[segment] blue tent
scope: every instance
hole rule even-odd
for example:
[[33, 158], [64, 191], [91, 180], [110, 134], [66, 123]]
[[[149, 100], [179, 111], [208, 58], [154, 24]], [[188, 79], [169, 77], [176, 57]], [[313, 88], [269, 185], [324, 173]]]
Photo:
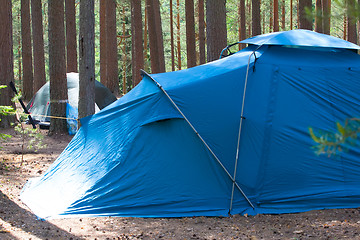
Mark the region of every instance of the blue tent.
[[[203, 65], [180, 71], [149, 75], [143, 72], [143, 80], [130, 92], [95, 115], [82, 119], [82, 127], [59, 157], [42, 177], [29, 180], [20, 197], [40, 218], [66, 217], [78, 215], [101, 216], [170, 217], [201, 216], [227, 216], [231, 214], [287, 213], [329, 208], [348, 208], [360, 206], [360, 147], [350, 145], [334, 155], [316, 155], [314, 147], [316, 143], [310, 135], [309, 128], [336, 131], [336, 121], [343, 123], [345, 119], [360, 116], [360, 56], [353, 52], [358, 46], [336, 38], [304, 30], [295, 30], [247, 39], [249, 47], [231, 56]], [[305, 41], [295, 41], [305, 36]]]

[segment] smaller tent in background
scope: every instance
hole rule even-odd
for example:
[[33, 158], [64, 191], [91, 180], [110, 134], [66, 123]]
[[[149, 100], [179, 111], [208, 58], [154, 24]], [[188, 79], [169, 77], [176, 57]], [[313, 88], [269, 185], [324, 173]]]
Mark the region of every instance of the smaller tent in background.
[[[50, 122], [49, 116], [51, 115], [50, 110], [50, 83], [48, 82], [42, 86], [30, 101], [27, 107], [33, 119], [37, 122], [43, 123], [44, 122]], [[113, 102], [118, 99], [111, 93], [111, 91], [98, 81], [95, 81], [95, 94], [96, 112], [104, 108]], [[78, 106], [79, 92], [79, 73], [67, 73], [68, 100], [71, 107], [77, 110]]]

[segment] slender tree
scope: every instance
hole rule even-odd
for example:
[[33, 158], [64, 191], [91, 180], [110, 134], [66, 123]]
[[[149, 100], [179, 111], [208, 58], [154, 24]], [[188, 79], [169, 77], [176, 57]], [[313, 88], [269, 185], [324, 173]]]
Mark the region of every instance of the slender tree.
[[107, 72], [106, 70], [107, 78], [106, 85], [115, 95], [119, 95], [119, 87], [118, 64], [118, 57], [117, 53], [118, 51], [117, 46], [117, 41], [116, 18], [116, 0], [107, 0], [106, 7], [106, 47], [107, 53], [106, 57], [107, 61]]
[[[246, 15], [245, 0], [240, 0], [239, 3], [239, 41], [246, 39]], [[245, 47], [242, 43], [241, 45], [240, 43], [239, 50], [244, 48]]]
[[[8, 85], [9, 82], [14, 80], [13, 61], [13, 53], [12, 24], [12, 1], [2, 1], [2, 4], [0, 8], [0, 85]], [[4, 106], [8, 106], [12, 105], [11, 98], [12, 94], [10, 88], [0, 89], [0, 105]], [[9, 116], [0, 116], [0, 128], [6, 128], [10, 127], [13, 121], [13, 117]]]
[[199, 0], [198, 3], [199, 21], [198, 26], [199, 24], [199, 60], [200, 64], [202, 64], [206, 63], [205, 44], [205, 21], [204, 16], [205, 18], [204, 7], [204, 0]]
[[78, 105], [79, 119], [95, 113], [95, 25], [94, 4], [94, 0], [80, 0], [80, 25], [79, 48], [79, 100]]
[[312, 0], [299, 0], [299, 12], [299, 25], [301, 29], [305, 29], [312, 30], [312, 20], [308, 13], [308, 11], [311, 11], [312, 7]]
[[323, 33], [330, 35], [330, 14], [331, 0], [323, 0], [322, 4], [323, 10]]
[[282, 27], [282, 30], [285, 30], [286, 26], [285, 28], [286, 21], [285, 10], [285, 0], [283, 0], [282, 3], [281, 9], [282, 11], [281, 10], [282, 14], [282, 19], [281, 23]]
[[275, 32], [279, 31], [279, 5], [278, 0], [273, 0], [273, 31]]
[[24, 100], [30, 100], [34, 93], [33, 90], [33, 76], [32, 53], [31, 39], [30, 12], [30, 0], [21, 0], [21, 25], [22, 47], [22, 52], [23, 74], [23, 92], [22, 92]]
[[[48, 16], [49, 24], [48, 22], [49, 31], [49, 64], [50, 86], [51, 115], [57, 117], [66, 117], [66, 103], [68, 98], [67, 91], [66, 71], [65, 48], [64, 12], [64, 0], [48, 0]], [[67, 130], [67, 125], [65, 119], [55, 118], [51, 118], [50, 125], [50, 134], [57, 133], [65, 133]]]
[[180, 38], [181, 34], [180, 21], [180, 0], [177, 0], [177, 52], [178, 64], [178, 68], [180, 71], [182, 67], [181, 52], [181, 43]]
[[209, 62], [218, 59], [223, 48], [227, 47], [227, 37], [226, 14], [226, 0], [206, 0], [206, 15], [207, 23], [206, 27], [207, 41], [207, 61]]
[[101, 0], [100, 2], [99, 0], [100, 18], [100, 80], [106, 87], [107, 85], [107, 76], [106, 71], [107, 73], [107, 66], [106, 68], [107, 62], [107, 57], [106, 42], [107, 44], [106, 38], [107, 34], [106, 33], [106, 4], [107, 0]]
[[42, 9], [42, 5], [41, 0], [31, 0], [31, 8], [32, 28], [33, 46], [34, 68], [34, 87], [33, 89], [36, 93], [46, 82], [45, 66], [44, 43], [43, 28]]
[[323, 0], [316, 0], [315, 9], [315, 30], [316, 32], [323, 33], [323, 11], [322, 4]]
[[356, 44], [357, 42], [356, 21], [355, 12], [355, 8], [356, 4], [355, 0], [346, 0], [347, 16], [347, 40], [351, 42]]
[[293, 0], [290, 0], [290, 30], [293, 30]]
[[187, 68], [190, 68], [196, 66], [196, 48], [195, 33], [195, 29], [194, 8], [194, 0], [185, 0], [186, 30], [186, 39], [187, 59]]
[[[252, 34], [253, 36], [260, 35], [261, 33], [261, 20], [260, 15], [261, 17], [260, 8], [260, 1], [258, 0], [252, 0]], [[274, 18], [275, 20], [275, 17]]]
[[136, 86], [141, 80], [140, 70], [144, 68], [143, 41], [142, 19], [142, 15], [141, 4], [138, 3], [141, 1], [135, 0], [131, 0], [131, 18], [132, 40], [132, 68], [133, 86]]
[[164, 54], [163, 39], [161, 23], [160, 7], [159, 0], [146, 0], [147, 7], [148, 11], [147, 18], [148, 16], [149, 37], [150, 53], [151, 65], [151, 69], [152, 73], [156, 73], [165, 72], [165, 63]]
[[77, 53], [76, 32], [76, 17], [75, 4], [75, 0], [65, 0], [65, 6], [66, 28], [66, 38], [67, 68], [67, 72], [76, 72], [78, 71], [77, 62]]
[[170, 8], [170, 32], [171, 40], [170, 38], [171, 52], [171, 67], [172, 71], [175, 71], [175, 54], [174, 37], [174, 29], [173, 24], [174, 26], [173, 19], [174, 21], [173, 12], [173, 0], [170, 0], [170, 4], [169, 2]]

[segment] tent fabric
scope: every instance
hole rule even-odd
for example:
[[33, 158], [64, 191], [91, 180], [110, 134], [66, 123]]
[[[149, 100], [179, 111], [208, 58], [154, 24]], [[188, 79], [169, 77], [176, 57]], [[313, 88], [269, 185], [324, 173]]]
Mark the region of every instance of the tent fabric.
[[353, 49], [357, 50], [360, 49], [358, 45], [352, 43], [332, 36], [314, 32], [309, 30], [301, 29], [295, 29], [295, 30], [276, 32], [255, 36], [241, 41], [241, 43], [244, 43], [258, 45], [273, 45], [290, 46], [315, 47], [338, 48]]
[[[21, 194], [21, 199], [39, 218], [53, 218], [77, 216], [185, 217], [196, 216], [227, 216], [231, 214], [288, 213], [329, 208], [348, 208], [360, 206], [360, 169], [359, 148], [351, 146], [335, 155], [317, 155], [313, 147], [315, 143], [309, 133], [309, 127], [322, 130], [336, 130], [336, 121], [343, 122], [348, 118], [360, 116], [360, 56], [347, 49], [309, 49], [267, 45], [259, 47], [251, 46], [231, 56], [203, 65], [184, 70], [147, 76], [130, 92], [95, 115], [82, 119], [82, 126], [71, 142], [44, 175], [29, 180]], [[239, 161], [235, 167], [238, 135], [244, 88], [249, 58], [250, 60], [239, 151]], [[235, 189], [231, 208], [233, 178], [254, 206], [250, 206], [238, 188]], [[179, 108], [214, 154], [207, 148], [174, 105]], [[228, 172], [233, 175], [236, 167], [236, 176], [229, 177], [213, 156], [216, 155]], [[152, 79], [156, 81], [173, 100], [173, 104]]]
[[[34, 120], [40, 122], [50, 122], [50, 118], [47, 116], [51, 116], [50, 105], [50, 82], [48, 82], [42, 86], [32, 98], [27, 106], [27, 108], [31, 114]], [[113, 102], [118, 99], [111, 93], [111, 91], [98, 81], [95, 81], [95, 94], [96, 112], [104, 108]], [[79, 90], [79, 73], [67, 73], [67, 77], [68, 99], [69, 103], [72, 107], [76, 109], [78, 108]]]

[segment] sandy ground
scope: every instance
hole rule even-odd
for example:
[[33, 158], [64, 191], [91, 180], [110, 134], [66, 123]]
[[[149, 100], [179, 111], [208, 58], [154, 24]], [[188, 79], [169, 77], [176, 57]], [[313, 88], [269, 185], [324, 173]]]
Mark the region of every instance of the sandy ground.
[[325, 210], [294, 214], [245, 216], [236, 215], [228, 218], [205, 217], [187, 218], [158, 218], [154, 219], [109, 217], [91, 218], [81, 218], [61, 219], [45, 221], [38, 220], [24, 204], [20, 201], [19, 196], [21, 189], [29, 178], [39, 176], [44, 172], [57, 157], [72, 138], [66, 135], [47, 136], [47, 132], [43, 130], [45, 137], [44, 141], [48, 147], [37, 152], [25, 152], [23, 156], [23, 163], [20, 167], [22, 159], [21, 149], [22, 138], [12, 130], [0, 130], [3, 134], [5, 132], [14, 135], [9, 141], [0, 144], [4, 147], [0, 151], [0, 239], [116, 239], [231, 239], [360, 239], [360, 209]]

